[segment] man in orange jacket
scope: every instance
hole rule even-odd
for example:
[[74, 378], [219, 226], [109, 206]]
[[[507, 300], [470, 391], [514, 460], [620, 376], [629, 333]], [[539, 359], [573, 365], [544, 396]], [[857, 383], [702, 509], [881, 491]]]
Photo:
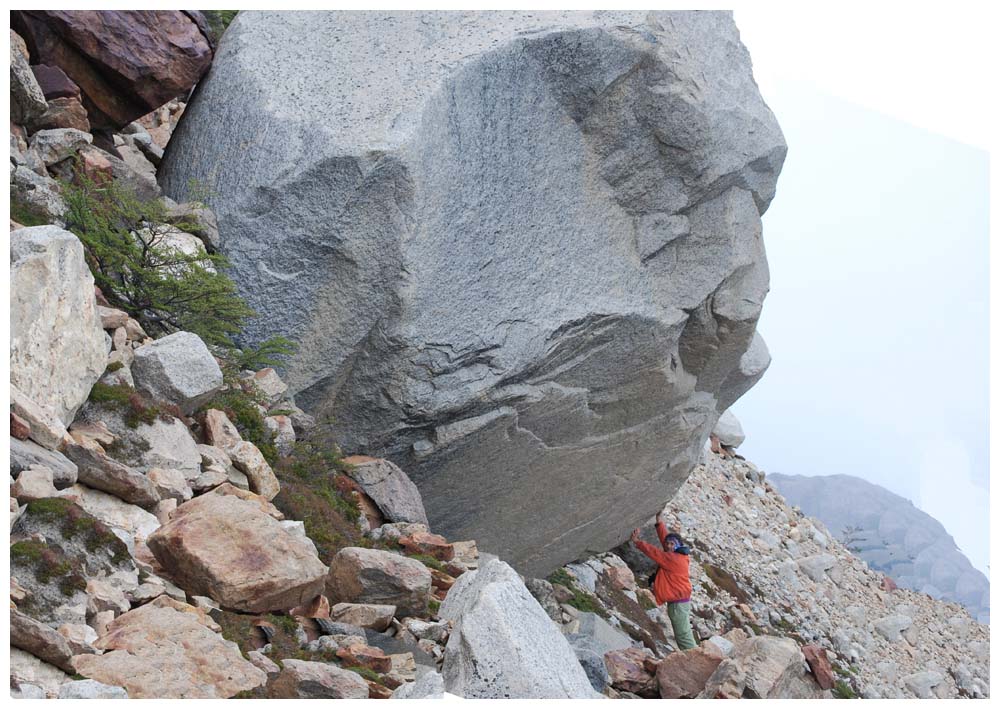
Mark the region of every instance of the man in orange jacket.
[[691, 586], [689, 575], [689, 556], [690, 550], [676, 532], [668, 532], [661, 513], [656, 516], [656, 527], [657, 535], [663, 548], [659, 549], [639, 539], [640, 529], [635, 529], [631, 536], [631, 540], [639, 550], [656, 563], [658, 567], [652, 586], [657, 605], [667, 604], [667, 611], [679, 649], [686, 650], [696, 647], [690, 620], [690, 608]]

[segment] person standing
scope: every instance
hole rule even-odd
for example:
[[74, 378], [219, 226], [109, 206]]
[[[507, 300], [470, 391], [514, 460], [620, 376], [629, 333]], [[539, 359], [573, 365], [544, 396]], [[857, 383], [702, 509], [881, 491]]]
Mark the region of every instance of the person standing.
[[651, 586], [658, 606], [667, 605], [667, 612], [679, 650], [687, 650], [696, 646], [691, 626], [690, 611], [691, 584], [689, 575], [690, 549], [677, 532], [668, 532], [661, 513], [656, 516], [656, 530], [662, 549], [639, 539], [640, 529], [634, 529], [630, 539], [640, 551], [656, 563], [658, 568]]

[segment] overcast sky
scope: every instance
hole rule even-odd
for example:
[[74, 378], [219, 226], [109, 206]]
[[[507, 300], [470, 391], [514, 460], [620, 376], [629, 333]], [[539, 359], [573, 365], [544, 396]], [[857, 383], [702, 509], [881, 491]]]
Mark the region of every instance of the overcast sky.
[[[765, 240], [773, 276], [759, 327], [771, 350], [774, 364], [761, 382], [733, 407], [749, 436], [741, 452], [767, 471], [808, 475], [850, 474], [870, 480], [912, 500], [944, 525], [974, 565], [986, 572], [989, 552], [988, 455], [989, 152], [966, 144], [986, 141], [979, 124], [954, 113], [921, 111], [935, 77], [927, 74], [923, 19], [913, 20], [914, 37], [901, 37], [888, 53], [878, 14], [871, 15], [852, 44], [843, 18], [803, 17], [803, 32], [774, 33], [761, 14], [736, 11], [736, 21], [753, 58], [758, 81], [785, 134], [790, 149], [773, 204], [764, 218]], [[864, 73], [864, 63], [846, 61], [839, 72], [828, 72], [832, 39], [841, 50], [852, 45], [854, 59], [874, 61]], [[870, 82], [915, 87], [911, 74], [924, 71], [923, 96], [870, 90]], [[892, 57], [881, 64], [868, 42], [881, 38], [881, 52]], [[965, 82], [976, 72], [953, 65], [951, 72]], [[935, 62], [948, 55], [947, 48], [935, 47]], [[858, 71], [858, 87], [850, 81], [852, 71]], [[819, 37], [813, 46], [801, 36]]]

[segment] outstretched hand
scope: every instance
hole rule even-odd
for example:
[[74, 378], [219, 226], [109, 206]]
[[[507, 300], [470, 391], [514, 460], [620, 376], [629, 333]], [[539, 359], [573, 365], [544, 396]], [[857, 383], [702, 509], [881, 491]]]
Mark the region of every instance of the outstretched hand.
[[640, 540], [640, 529], [636, 527], [633, 531], [630, 537], [630, 541], [634, 543]]

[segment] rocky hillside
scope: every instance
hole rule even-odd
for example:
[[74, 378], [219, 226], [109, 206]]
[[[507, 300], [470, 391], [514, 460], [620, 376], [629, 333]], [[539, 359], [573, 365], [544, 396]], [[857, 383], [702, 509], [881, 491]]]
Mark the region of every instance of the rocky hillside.
[[843, 475], [809, 477], [773, 474], [768, 477], [791, 504], [798, 506], [803, 512], [820, 520], [849, 548], [873, 568], [891, 577], [898, 586], [919, 591], [939, 599], [961, 603], [981, 623], [989, 623], [989, 582], [983, 573], [975, 569], [944, 528], [937, 520], [914, 506], [912, 502], [879, 486], [853, 476]]
[[[781, 498], [754, 467], [734, 455], [744, 435], [726, 407], [762, 375], [770, 358], [754, 327], [768, 282], [758, 219], [771, 197], [785, 147], [773, 118], [758, 96], [731, 17], [721, 13], [432, 15], [241, 15], [213, 49], [220, 28], [195, 11], [18, 11], [11, 30], [10, 679], [12, 697], [32, 698], [470, 698], [988, 696], [988, 633], [959, 606], [894, 587]], [[630, 544], [605, 552], [672, 497], [666, 511], [692, 543], [696, 649], [676, 651], [669, 623], [646, 587], [647, 568]], [[351, 63], [316, 50], [322, 32], [337, 42]], [[187, 100], [214, 55], [217, 61], [192, 104]], [[484, 303], [496, 301], [515, 315], [505, 322]], [[400, 88], [389, 99], [361, 85]]]
[[665, 509], [668, 526], [679, 528], [692, 549], [693, 625], [701, 646], [686, 652], [673, 651], [670, 624], [661, 610], [653, 609], [646, 580], [652, 570], [647, 559], [630, 545], [569, 565], [545, 582], [533, 582], [532, 590], [564, 630], [594, 683], [612, 687], [608, 694], [647, 697], [750, 697], [773, 698], [833, 696], [843, 698], [984, 697], [989, 695], [989, 627], [976, 621], [962, 606], [901, 588], [853, 554], [822, 523], [789, 504], [756, 466], [721, 447], [717, 454], [709, 451]]
[[284, 333], [302, 344], [286, 370], [291, 391], [316, 417], [332, 416], [338, 425], [327, 433], [346, 449], [385, 456], [407, 470], [423, 493], [431, 523], [447, 535], [475, 537], [527, 573], [545, 574], [586, 551], [614, 547], [684, 481], [717, 417], [762, 376], [770, 357], [755, 327], [769, 282], [759, 219], [771, 200], [786, 149], [781, 131], [753, 82], [750, 59], [728, 12], [242, 13], [230, 25], [165, 157], [159, 180], [170, 197], [186, 200], [189, 179], [205, 185], [219, 220], [222, 250], [249, 305], [264, 316], [249, 324], [248, 343]]

